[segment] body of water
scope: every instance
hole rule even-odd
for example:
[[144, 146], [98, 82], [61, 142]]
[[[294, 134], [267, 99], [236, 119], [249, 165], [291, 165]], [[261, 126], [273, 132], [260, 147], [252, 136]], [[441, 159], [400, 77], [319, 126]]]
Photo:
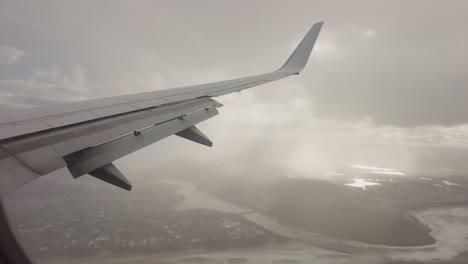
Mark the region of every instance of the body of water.
[[[252, 209], [243, 207], [222, 200], [207, 193], [199, 191], [194, 185], [188, 182], [176, 180], [165, 180], [164, 182], [178, 186], [178, 192], [187, 198], [174, 209], [204, 208], [236, 213], [243, 213], [246, 218], [279, 234], [309, 245], [307, 249], [297, 250], [275, 250], [268, 254], [273, 258], [284, 258], [294, 260], [290, 258], [290, 254], [296, 255], [297, 261], [325, 259], [332, 258], [337, 262], [323, 262], [317, 261], [317, 263], [342, 263], [341, 260], [355, 260], [365, 264], [367, 260], [375, 261], [383, 259], [391, 259], [407, 261], [414, 261], [449, 260], [468, 249], [468, 208], [443, 208], [420, 211], [411, 213], [417, 218], [432, 229], [431, 235], [438, 241], [433, 245], [418, 247], [397, 247], [374, 245], [332, 238], [280, 223], [268, 215], [256, 212], [252, 213]], [[247, 253], [219, 253], [215, 254], [207, 254], [215, 258], [234, 258], [243, 256]], [[254, 257], [258, 252], [252, 255], [252, 262], [243, 263], [262, 263], [254, 261]], [[348, 251], [351, 255], [339, 254]], [[361, 256], [363, 260], [357, 259]]]
[[382, 185], [379, 183], [368, 181], [364, 179], [353, 179], [354, 182], [352, 183], [344, 184], [347, 186], [362, 188], [362, 189], [367, 190], [366, 186]]

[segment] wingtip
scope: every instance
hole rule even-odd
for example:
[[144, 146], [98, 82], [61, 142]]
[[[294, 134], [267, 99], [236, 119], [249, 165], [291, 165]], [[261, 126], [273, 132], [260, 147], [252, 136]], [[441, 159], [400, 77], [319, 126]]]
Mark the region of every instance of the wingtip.
[[325, 22], [321, 21], [312, 25], [312, 26], [308, 32], [288, 59], [283, 66], [276, 71], [292, 74], [297, 74], [304, 69], [306, 65], [309, 58], [311, 52], [314, 46], [319, 34], [324, 23]]
[[324, 23], [324, 21], [321, 21], [314, 23], [311, 27], [312, 30], [314, 27], [322, 27]]

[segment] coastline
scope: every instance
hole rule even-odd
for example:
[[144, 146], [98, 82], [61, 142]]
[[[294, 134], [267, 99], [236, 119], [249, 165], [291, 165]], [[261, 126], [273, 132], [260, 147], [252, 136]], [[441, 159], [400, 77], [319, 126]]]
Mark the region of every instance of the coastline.
[[[462, 253], [467, 251], [468, 241], [466, 240], [468, 219], [468, 206], [463, 207], [448, 207], [408, 212], [430, 227], [437, 243], [428, 246], [410, 247], [395, 247], [365, 244], [353, 241], [347, 241], [361, 250], [350, 255], [299, 242], [295, 240], [282, 245], [270, 245], [246, 248], [242, 249], [236, 248], [218, 251], [202, 249], [195, 249], [157, 253], [129, 253], [121, 254], [103, 253], [97, 255], [73, 258], [67, 257], [55, 257], [48, 259], [37, 260], [36, 263], [51, 264], [67, 263], [76, 264], [88, 264], [95, 263], [99, 264], [148, 263], [180, 263], [218, 259], [235, 259], [243, 261], [254, 256], [258, 258], [264, 255], [276, 256], [283, 255], [287, 258], [294, 254], [300, 257], [345, 258], [352, 258], [371, 255], [384, 259], [406, 262], [417, 261], [450, 260]], [[453, 241], [451, 234], [458, 234]], [[467, 221], [460, 224], [459, 220], [466, 220]], [[252, 262], [239, 262], [243, 264]], [[455, 221], [451, 222], [452, 217]]]
[[[316, 257], [323, 258], [339, 258], [352, 259], [360, 256], [375, 255], [385, 259], [403, 261], [412, 261], [440, 259], [448, 260], [467, 250], [468, 243], [460, 238], [455, 242], [463, 246], [452, 249], [454, 244], [444, 239], [450, 231], [450, 226], [458, 225], [456, 220], [453, 224], [449, 221], [443, 222], [443, 217], [453, 210], [455, 218], [458, 212], [468, 212], [468, 206], [452, 206], [407, 210], [403, 212], [409, 217], [413, 217], [430, 228], [430, 233], [437, 240], [433, 244], [421, 246], [391, 246], [371, 244], [349, 240], [333, 238], [282, 225], [267, 215], [258, 219], [258, 212], [249, 213], [252, 209], [238, 205], [197, 189], [194, 184], [184, 181], [163, 181], [176, 187], [179, 193], [191, 197], [185, 201], [174, 206], [176, 210], [199, 208], [207, 208], [226, 212], [242, 214], [248, 219], [274, 232], [291, 239], [290, 242], [280, 245], [268, 244], [264, 246], [258, 246], [246, 248], [232, 248], [224, 250], [194, 249], [165, 252], [131, 253], [121, 253], [101, 252], [95, 255], [79, 257], [54, 257], [38, 259], [37, 263], [51, 264], [68, 263], [100, 264], [121, 263], [205, 263], [196, 260], [231, 259], [236, 259], [250, 262], [237, 262], [241, 263], [253, 263], [264, 255], [279, 257], [286, 259], [295, 259], [294, 255], [305, 260]], [[468, 216], [463, 225], [468, 227]], [[350, 254], [343, 253], [343, 249]], [[263, 217], [269, 217], [266, 221]]]
[[[254, 247], [234, 249], [220, 250], [219, 251], [203, 249], [193, 249], [176, 251], [152, 253], [127, 253], [121, 254], [103, 253], [95, 255], [82, 257], [55, 257], [48, 259], [36, 259], [34, 263], [43, 264], [60, 264], [64, 263], [77, 264], [90, 264], [94, 263], [99, 264], [118, 263], [140, 263], [139, 261], [145, 261], [141, 263], [158, 263], [158, 261], [164, 261], [175, 260], [190, 257], [194, 257], [203, 255], [222, 254], [246, 254], [273, 251], [301, 251], [313, 249], [325, 253], [329, 251], [324, 249], [323, 249], [295, 241], [294, 241], [281, 245], [269, 245]], [[337, 252], [333, 252], [333, 254], [341, 254]]]

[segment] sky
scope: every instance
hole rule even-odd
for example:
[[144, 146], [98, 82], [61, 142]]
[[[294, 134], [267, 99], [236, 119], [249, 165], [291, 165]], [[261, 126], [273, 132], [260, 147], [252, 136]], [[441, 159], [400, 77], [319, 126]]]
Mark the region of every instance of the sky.
[[210, 149], [176, 137], [169, 138], [118, 161], [125, 171], [154, 167], [156, 161], [200, 162], [257, 172], [316, 177], [332, 177], [348, 171], [344, 167], [361, 166], [391, 168], [408, 175], [425, 174], [465, 174], [468, 170], [468, 103], [468, 32], [467, 1], [457, 1], [226, 1], [0, 1], [0, 110], [34, 107], [53, 103], [75, 101], [184, 86], [253, 75], [274, 70], [282, 65], [314, 22], [325, 22], [306, 69], [299, 75], [216, 99], [225, 105], [220, 110], [220, 115], [198, 126], [215, 142]]

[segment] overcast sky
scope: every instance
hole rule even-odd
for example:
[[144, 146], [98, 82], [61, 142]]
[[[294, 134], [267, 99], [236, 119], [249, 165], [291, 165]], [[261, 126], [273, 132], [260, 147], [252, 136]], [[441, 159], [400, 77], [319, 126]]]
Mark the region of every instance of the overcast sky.
[[464, 1], [221, 1], [0, 1], [0, 109], [38, 106], [52, 103], [148, 91], [247, 76], [274, 70], [283, 63], [313, 23], [321, 21], [325, 23], [307, 67], [300, 75], [216, 99], [225, 105], [219, 116], [199, 125], [216, 143], [211, 149], [172, 137], [121, 160], [120, 164], [128, 171], [152, 164], [152, 160], [206, 161], [254, 170], [277, 170], [286, 173], [312, 175], [334, 171], [341, 165], [354, 164], [395, 168], [409, 174], [430, 169], [445, 172], [452, 170], [467, 171], [468, 148], [468, 15], [468, 2]]

